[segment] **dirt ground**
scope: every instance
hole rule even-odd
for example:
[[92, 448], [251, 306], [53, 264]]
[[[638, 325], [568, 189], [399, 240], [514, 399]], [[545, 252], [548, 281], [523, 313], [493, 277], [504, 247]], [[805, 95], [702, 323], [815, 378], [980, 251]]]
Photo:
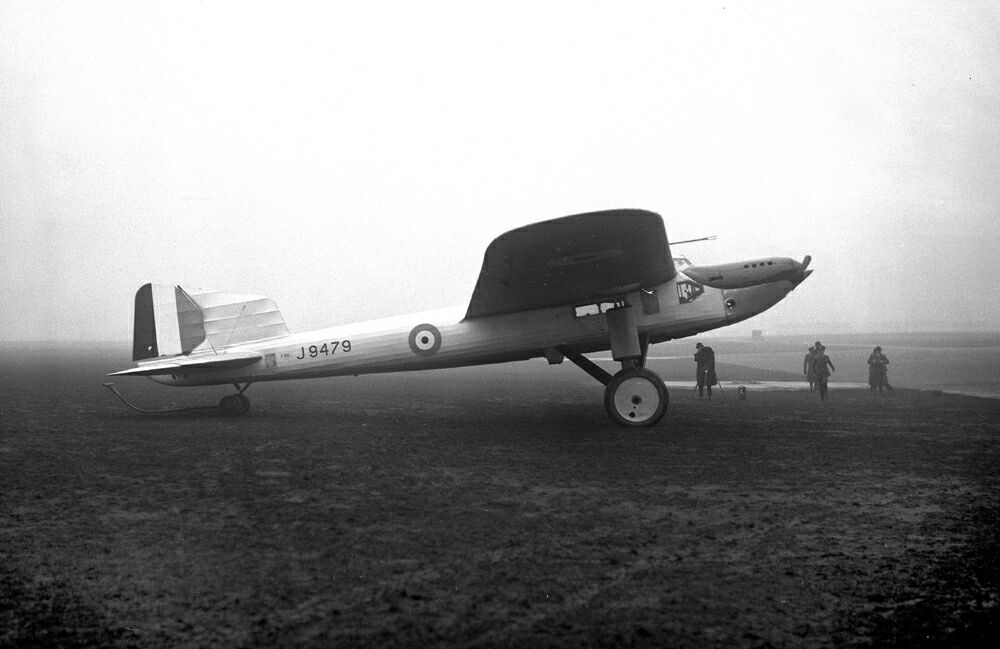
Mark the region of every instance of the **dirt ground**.
[[[904, 390], [879, 398], [859, 390], [833, 389], [826, 404], [808, 392], [751, 391], [745, 401], [730, 390], [709, 402], [675, 388], [667, 417], [655, 429], [637, 432], [616, 428], [603, 413], [600, 386], [573, 367], [538, 364], [252, 386], [253, 410], [241, 420], [191, 413], [147, 417], [128, 411], [100, 386], [103, 372], [128, 366], [97, 351], [80, 352], [68, 366], [52, 357], [5, 354], [0, 377], [0, 647], [954, 647], [985, 646], [999, 635], [1000, 601], [1000, 401]], [[146, 404], [215, 402], [226, 390], [173, 390], [137, 379], [120, 381], [121, 388]]]

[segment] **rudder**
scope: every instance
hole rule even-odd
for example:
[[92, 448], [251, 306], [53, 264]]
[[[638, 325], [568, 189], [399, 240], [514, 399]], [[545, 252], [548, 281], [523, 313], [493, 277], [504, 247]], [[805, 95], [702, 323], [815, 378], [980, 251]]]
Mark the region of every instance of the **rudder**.
[[179, 286], [151, 284], [143, 285], [136, 293], [133, 344], [133, 361], [191, 352], [205, 339], [203, 320], [199, 308]]

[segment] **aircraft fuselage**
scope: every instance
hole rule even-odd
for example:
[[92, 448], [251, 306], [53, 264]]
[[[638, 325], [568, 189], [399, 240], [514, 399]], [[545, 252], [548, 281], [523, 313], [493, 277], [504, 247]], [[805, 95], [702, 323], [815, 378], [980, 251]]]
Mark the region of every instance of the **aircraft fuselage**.
[[219, 354], [253, 350], [263, 357], [249, 366], [229, 369], [179, 368], [175, 373], [151, 376], [154, 381], [177, 386], [198, 386], [420, 370], [523, 360], [545, 356], [553, 363], [562, 359], [556, 347], [568, 347], [581, 354], [611, 349], [607, 309], [624, 306], [632, 310], [638, 335], [652, 343], [685, 337], [738, 322], [761, 313], [783, 299], [799, 282], [783, 279], [741, 288], [712, 288], [679, 273], [668, 282], [587, 304], [576, 304], [466, 319], [461, 309], [449, 309], [327, 328], [234, 346]]

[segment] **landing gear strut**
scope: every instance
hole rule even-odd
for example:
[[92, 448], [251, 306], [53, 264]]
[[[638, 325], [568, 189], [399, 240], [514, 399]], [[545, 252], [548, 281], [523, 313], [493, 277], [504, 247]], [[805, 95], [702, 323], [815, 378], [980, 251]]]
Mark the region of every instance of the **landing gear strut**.
[[647, 427], [655, 425], [666, 413], [669, 403], [669, 393], [663, 382], [657, 374], [643, 367], [649, 342], [644, 336], [641, 342], [641, 355], [637, 358], [622, 360], [622, 369], [613, 376], [605, 370], [577, 352], [566, 346], [560, 346], [555, 349], [605, 386], [604, 402], [605, 408], [612, 420], [620, 425], [628, 427]]

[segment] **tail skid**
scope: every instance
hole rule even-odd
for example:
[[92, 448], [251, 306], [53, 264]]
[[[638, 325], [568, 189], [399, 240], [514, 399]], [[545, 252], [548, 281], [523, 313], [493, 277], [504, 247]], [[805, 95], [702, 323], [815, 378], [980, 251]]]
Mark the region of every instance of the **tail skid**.
[[107, 388], [131, 409], [144, 414], [156, 414], [195, 411], [208, 410], [215, 410], [218, 406], [202, 406], [175, 408], [148, 409], [139, 407], [128, 401], [113, 383], [103, 383], [103, 386]]
[[158, 414], [212, 410], [216, 410], [227, 416], [238, 416], [246, 413], [250, 408], [250, 401], [243, 393], [253, 384], [248, 382], [241, 387], [237, 384], [234, 384], [239, 393], [225, 396], [217, 406], [199, 406], [176, 408], [148, 409], [137, 406], [126, 399], [113, 383], [104, 383], [103, 385], [131, 409], [144, 414]]

